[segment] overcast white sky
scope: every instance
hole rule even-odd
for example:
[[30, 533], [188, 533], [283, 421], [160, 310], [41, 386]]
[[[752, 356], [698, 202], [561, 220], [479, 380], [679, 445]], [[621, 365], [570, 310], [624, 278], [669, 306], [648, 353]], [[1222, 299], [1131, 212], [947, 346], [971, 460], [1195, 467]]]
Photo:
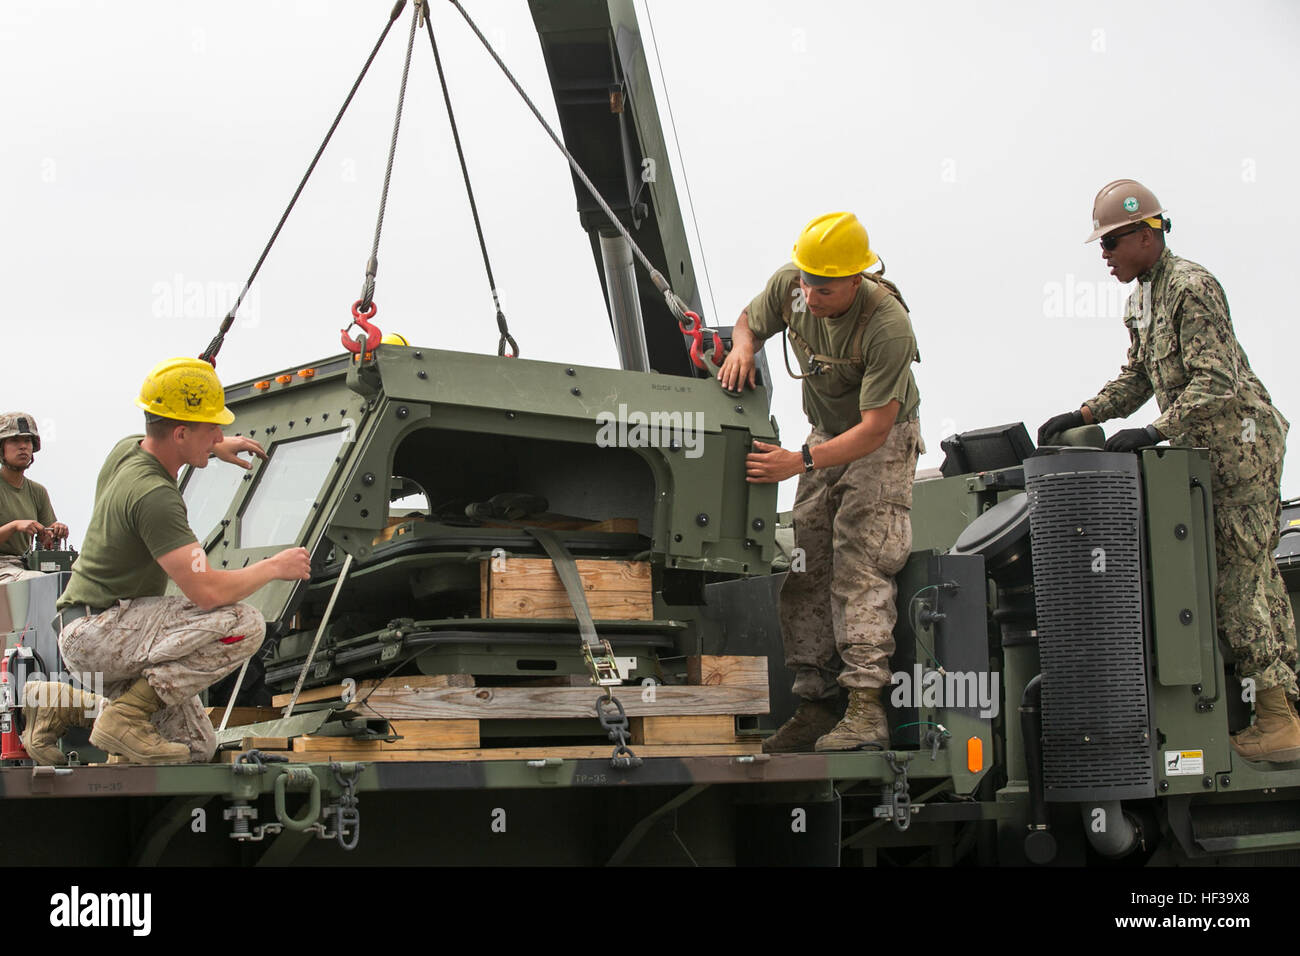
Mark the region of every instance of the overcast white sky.
[[[1085, 246], [1094, 192], [1112, 178], [1136, 177], [1154, 190], [1172, 215], [1171, 249], [1210, 268], [1225, 286], [1239, 338], [1282, 413], [1300, 422], [1300, 381], [1294, 373], [1298, 132], [1300, 7], [1285, 2], [888, 3], [637, 0], [650, 10], [720, 323], [730, 323], [781, 262], [807, 219], [834, 208], [856, 211], [908, 299], [924, 362], [917, 369], [928, 467], [940, 463], [939, 438], [957, 431], [1023, 420], [1029, 427], [1082, 402], [1120, 368], [1128, 338], [1119, 318], [1123, 292], [1103, 269], [1097, 245]], [[156, 360], [203, 349], [225, 309], [219, 293], [245, 278], [385, 19], [390, 1], [229, 0], [214, 3], [5, 0], [0, 6], [0, 271], [6, 300], [3, 404], [37, 415], [46, 443], [32, 471], [79, 542], [89, 517], [95, 474], [113, 441], [140, 428], [133, 395]], [[577, 219], [566, 165], [452, 9], [435, 1], [434, 16], [507, 316], [527, 358], [616, 366], [594, 262]], [[219, 360], [228, 383], [334, 352], [369, 251], [405, 43], [406, 20], [392, 34], [275, 248]], [[426, 346], [494, 353], [496, 329], [427, 41], [417, 45], [380, 255], [379, 322]], [[549, 117], [555, 114], [536, 37], [525, 2], [465, 3]], [[777, 373], [775, 410], [786, 447], [798, 447], [806, 431], [796, 383]], [[1300, 466], [1290, 460], [1282, 492], [1300, 495]], [[1128, 424], [1154, 421], [1154, 402]], [[190, 301], [196, 282], [213, 308]]]

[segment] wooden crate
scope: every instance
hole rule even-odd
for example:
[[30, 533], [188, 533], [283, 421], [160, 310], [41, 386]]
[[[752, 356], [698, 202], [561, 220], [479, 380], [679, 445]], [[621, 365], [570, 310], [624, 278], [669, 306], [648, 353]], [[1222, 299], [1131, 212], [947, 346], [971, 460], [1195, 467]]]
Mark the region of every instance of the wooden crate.
[[[486, 618], [574, 618], [575, 614], [563, 585], [550, 559], [524, 558], [509, 558], [501, 560], [485, 560], [481, 566], [481, 617]], [[582, 559], [575, 561], [592, 617], [597, 620], [653, 620], [650, 562], [595, 560]]]
[[[592, 686], [475, 686], [473, 678], [463, 675], [403, 677], [313, 689], [313, 699], [350, 698], [349, 708], [363, 717], [388, 719], [399, 741], [357, 741], [346, 738], [305, 735], [286, 740], [248, 739], [243, 749], [281, 749], [293, 761], [367, 760], [374, 761], [539, 759], [547, 756], [574, 759], [607, 757], [613, 744], [547, 743], [544, 736], [527, 746], [482, 747], [481, 721], [590, 718], [592, 737], [601, 735], [594, 708], [602, 691]], [[759, 753], [760, 741], [735, 734], [735, 715], [768, 712], [767, 660], [759, 657], [707, 656], [687, 659], [686, 672], [691, 685], [628, 686], [614, 689], [629, 718], [630, 742], [640, 756], [727, 756]], [[276, 703], [287, 703], [288, 694], [280, 696]]]

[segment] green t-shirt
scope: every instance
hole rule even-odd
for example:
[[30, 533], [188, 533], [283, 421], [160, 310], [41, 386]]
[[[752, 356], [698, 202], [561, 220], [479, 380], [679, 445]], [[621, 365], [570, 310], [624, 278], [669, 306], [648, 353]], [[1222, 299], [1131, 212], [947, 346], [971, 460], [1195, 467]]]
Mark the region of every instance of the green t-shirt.
[[[898, 423], [919, 418], [919, 392], [910, 367], [917, 355], [917, 344], [906, 309], [890, 294], [884, 295], [868, 317], [862, 340], [863, 372], [850, 365], [829, 365], [824, 373], [803, 378], [803, 408], [814, 427], [838, 435], [861, 423], [861, 411], [879, 408], [894, 400], [899, 401]], [[792, 262], [777, 270], [764, 289], [747, 307], [748, 326], [760, 343], [788, 326], [818, 354], [848, 359], [862, 311], [875, 284], [864, 279], [851, 306], [843, 315], [821, 319], [808, 310], [799, 286], [799, 270]], [[789, 343], [802, 373], [807, 373], [808, 357], [794, 342]]]
[[60, 610], [77, 603], [106, 608], [119, 599], [164, 595], [168, 578], [156, 559], [197, 540], [188, 523], [185, 505], [175, 481], [156, 457], [140, 448], [141, 435], [121, 440], [110, 453], [99, 473], [92, 515], [79, 558], [74, 565], [70, 581], [57, 605]]
[[[47, 527], [57, 520], [46, 489], [38, 483], [24, 477], [21, 486], [17, 489], [0, 477], [0, 526], [15, 520], [36, 520]], [[16, 532], [0, 545], [0, 555], [21, 556], [31, 548], [33, 536], [22, 532]]]

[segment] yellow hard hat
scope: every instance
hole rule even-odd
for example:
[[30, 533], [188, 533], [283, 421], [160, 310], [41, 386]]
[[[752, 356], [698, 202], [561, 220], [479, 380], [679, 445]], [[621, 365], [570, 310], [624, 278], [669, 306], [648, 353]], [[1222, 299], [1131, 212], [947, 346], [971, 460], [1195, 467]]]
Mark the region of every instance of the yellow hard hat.
[[409, 342], [401, 334], [394, 332], [388, 332], [381, 339], [381, 344], [397, 345], [402, 346], [409, 346]]
[[870, 249], [867, 231], [854, 214], [846, 212], [834, 212], [814, 218], [804, 228], [793, 248], [793, 261], [804, 273], [825, 278], [837, 278], [859, 274], [878, 262], [878, 256]]
[[172, 358], [155, 366], [143, 382], [136, 405], [149, 413], [173, 420], [229, 425], [236, 417], [224, 405], [224, 390], [212, 366], [203, 360], [190, 358]]

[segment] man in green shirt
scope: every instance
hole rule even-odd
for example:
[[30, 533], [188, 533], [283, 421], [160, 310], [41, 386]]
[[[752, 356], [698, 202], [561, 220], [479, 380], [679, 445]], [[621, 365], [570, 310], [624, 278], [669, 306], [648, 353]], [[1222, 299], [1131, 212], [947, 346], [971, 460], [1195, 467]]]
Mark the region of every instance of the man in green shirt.
[[35, 455], [40, 449], [40, 438], [35, 419], [25, 412], [0, 413], [0, 542], [0, 585], [39, 576], [42, 572], [26, 570], [23, 557], [32, 547], [33, 537], [38, 538], [42, 547], [52, 547], [55, 541], [65, 539], [69, 529], [56, 519], [47, 491], [43, 486], [27, 477], [25, 473], [35, 460]]
[[[266, 457], [261, 445], [245, 437], [223, 438], [221, 427], [235, 418], [224, 406], [224, 391], [211, 366], [201, 360], [181, 358], [161, 363], [147, 377], [136, 404], [146, 411], [146, 435], [124, 439], [113, 448], [99, 474], [92, 517], [69, 583], [59, 601], [60, 652], [73, 670], [102, 673], [108, 702], [93, 726], [90, 743], [134, 763], [160, 764], [210, 760], [215, 749], [215, 733], [197, 695], [250, 658], [262, 642], [266, 625], [259, 610], [239, 602], [272, 580], [307, 580], [310, 575], [310, 557], [304, 548], [291, 548], [236, 571], [210, 569], [189, 523], [176, 480], [181, 466], [207, 467], [211, 453], [225, 462], [252, 467], [237, 456], [244, 451]], [[184, 596], [163, 597], [169, 578]]]
[[[801, 453], [758, 442], [747, 460], [748, 481], [775, 482], [800, 475], [794, 510], [796, 549], [805, 566], [793, 565], [781, 592], [781, 619], [787, 666], [795, 672], [794, 691], [803, 699], [794, 716], [763, 744], [766, 752], [829, 751], [888, 747], [890, 736], [880, 690], [890, 684], [896, 613], [894, 576], [910, 556], [912, 487], [918, 455], [924, 451], [919, 424], [919, 393], [910, 368], [918, 351], [906, 308], [893, 285], [864, 271], [880, 260], [870, 248], [866, 231], [851, 213], [832, 213], [809, 222], [794, 248], [794, 261], [778, 270], [741, 315], [733, 332], [733, 347], [718, 373], [722, 385], [731, 389], [755, 385], [754, 352], [768, 337], [785, 332], [794, 344], [803, 383], [803, 406], [813, 428]], [[849, 703], [841, 721], [836, 707], [841, 686], [848, 691]]]

